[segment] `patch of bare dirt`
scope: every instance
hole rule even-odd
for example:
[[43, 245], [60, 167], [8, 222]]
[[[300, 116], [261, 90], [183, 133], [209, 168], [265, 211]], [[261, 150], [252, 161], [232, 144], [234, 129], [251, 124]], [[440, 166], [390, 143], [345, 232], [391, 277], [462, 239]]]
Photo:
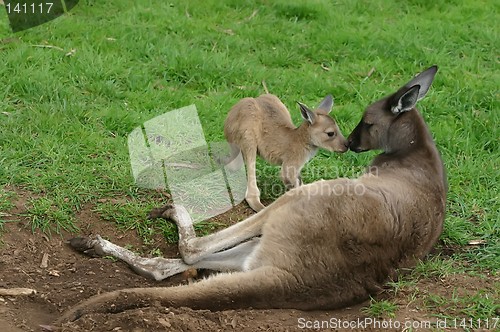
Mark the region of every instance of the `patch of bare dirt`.
[[[8, 213], [12, 222], [6, 224], [0, 247], [0, 288], [9, 289], [22, 287], [36, 290], [36, 294], [17, 296], [0, 296], [0, 331], [44, 331], [39, 325], [49, 325], [67, 309], [95, 294], [129, 287], [170, 286], [187, 283], [181, 275], [159, 282], [148, 280], [136, 274], [124, 263], [107, 259], [87, 257], [72, 250], [65, 241], [76, 235], [65, 233], [49, 237], [37, 231], [32, 233], [26, 220], [19, 216], [24, 210], [28, 193], [17, 190], [18, 194], [14, 209]], [[310, 327], [314, 330], [343, 330], [332, 323], [362, 321], [368, 318], [361, 310], [365, 303], [355, 307], [334, 311], [303, 312], [295, 310], [233, 310], [218, 312], [180, 308], [151, 307], [114, 314], [91, 314], [64, 326], [63, 331], [269, 331], [295, 331]], [[134, 231], [120, 231], [111, 223], [101, 220], [88, 204], [76, 215], [83, 234], [98, 233], [123, 246], [130, 245], [143, 252], [149, 252]], [[429, 282], [423, 281], [417, 286], [437, 294], [451, 292], [450, 287], [459, 283], [466, 289], [481, 289], [485, 287], [484, 280], [467, 276]], [[431, 317], [415, 303], [408, 303], [407, 294], [399, 293], [394, 296], [401, 304], [395, 320], [404, 320], [422, 321]], [[231, 224], [253, 213], [243, 204], [220, 217], [218, 221]], [[163, 243], [160, 248], [166, 256], [173, 257], [178, 255], [176, 246]], [[348, 330], [357, 331], [381, 330], [368, 325]], [[401, 331], [401, 327], [386, 330]]]

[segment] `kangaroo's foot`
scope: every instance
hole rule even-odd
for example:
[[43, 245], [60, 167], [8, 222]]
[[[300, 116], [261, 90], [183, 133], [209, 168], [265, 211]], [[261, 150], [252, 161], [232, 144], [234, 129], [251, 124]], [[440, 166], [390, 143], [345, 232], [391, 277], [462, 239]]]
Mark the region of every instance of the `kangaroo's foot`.
[[159, 257], [149, 258], [145, 257], [141, 257], [129, 250], [112, 243], [97, 235], [94, 237], [80, 237], [74, 238], [69, 241], [70, 245], [75, 249], [92, 257], [112, 256], [125, 262], [137, 273], [145, 277], [157, 280], [162, 280], [176, 274], [183, 272], [193, 267], [186, 264], [180, 259], [171, 259]]
[[102, 240], [100, 236], [98, 235], [94, 237], [86, 237], [88, 236], [80, 237], [76, 237], [69, 240], [69, 245], [77, 251], [81, 252], [91, 257], [102, 257], [106, 255], [104, 251], [100, 240]]
[[175, 206], [172, 204], [167, 204], [163, 206], [158, 208], [153, 208], [150, 212], [148, 216], [149, 219], [162, 218], [162, 219], [171, 220], [175, 217]]

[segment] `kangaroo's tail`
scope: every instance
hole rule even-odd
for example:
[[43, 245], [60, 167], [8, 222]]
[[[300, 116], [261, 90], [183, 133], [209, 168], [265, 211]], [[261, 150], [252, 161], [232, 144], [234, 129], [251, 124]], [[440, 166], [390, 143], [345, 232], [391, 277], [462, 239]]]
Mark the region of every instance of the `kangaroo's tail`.
[[115, 313], [137, 308], [146, 307], [158, 302], [167, 307], [188, 307], [195, 309], [219, 310], [245, 308], [249, 307], [262, 309], [279, 308], [288, 308], [297, 307], [297, 303], [290, 303], [285, 300], [291, 298], [296, 285], [297, 279], [293, 278], [289, 273], [275, 267], [261, 267], [247, 272], [225, 273], [214, 276], [191, 285], [168, 287], [140, 288], [133, 288], [114, 291], [94, 296], [78, 304], [64, 313], [55, 323], [56, 326], [68, 321], [74, 321], [87, 314], [94, 313]]

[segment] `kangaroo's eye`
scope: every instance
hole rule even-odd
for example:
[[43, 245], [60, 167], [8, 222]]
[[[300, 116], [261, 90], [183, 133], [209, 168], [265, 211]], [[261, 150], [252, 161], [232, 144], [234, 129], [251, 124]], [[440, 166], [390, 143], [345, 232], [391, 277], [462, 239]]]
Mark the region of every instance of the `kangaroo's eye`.
[[327, 132], [326, 134], [330, 137], [331, 137], [335, 136], [335, 132]]

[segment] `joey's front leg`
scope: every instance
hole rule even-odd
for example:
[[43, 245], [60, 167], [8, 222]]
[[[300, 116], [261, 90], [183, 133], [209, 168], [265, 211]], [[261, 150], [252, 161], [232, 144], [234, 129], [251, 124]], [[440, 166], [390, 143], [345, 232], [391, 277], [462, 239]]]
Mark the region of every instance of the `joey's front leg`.
[[291, 165], [283, 163], [281, 173], [281, 178], [287, 190], [292, 190], [290, 189], [296, 188], [302, 185], [302, 181], [300, 175], [300, 168], [295, 165]]

